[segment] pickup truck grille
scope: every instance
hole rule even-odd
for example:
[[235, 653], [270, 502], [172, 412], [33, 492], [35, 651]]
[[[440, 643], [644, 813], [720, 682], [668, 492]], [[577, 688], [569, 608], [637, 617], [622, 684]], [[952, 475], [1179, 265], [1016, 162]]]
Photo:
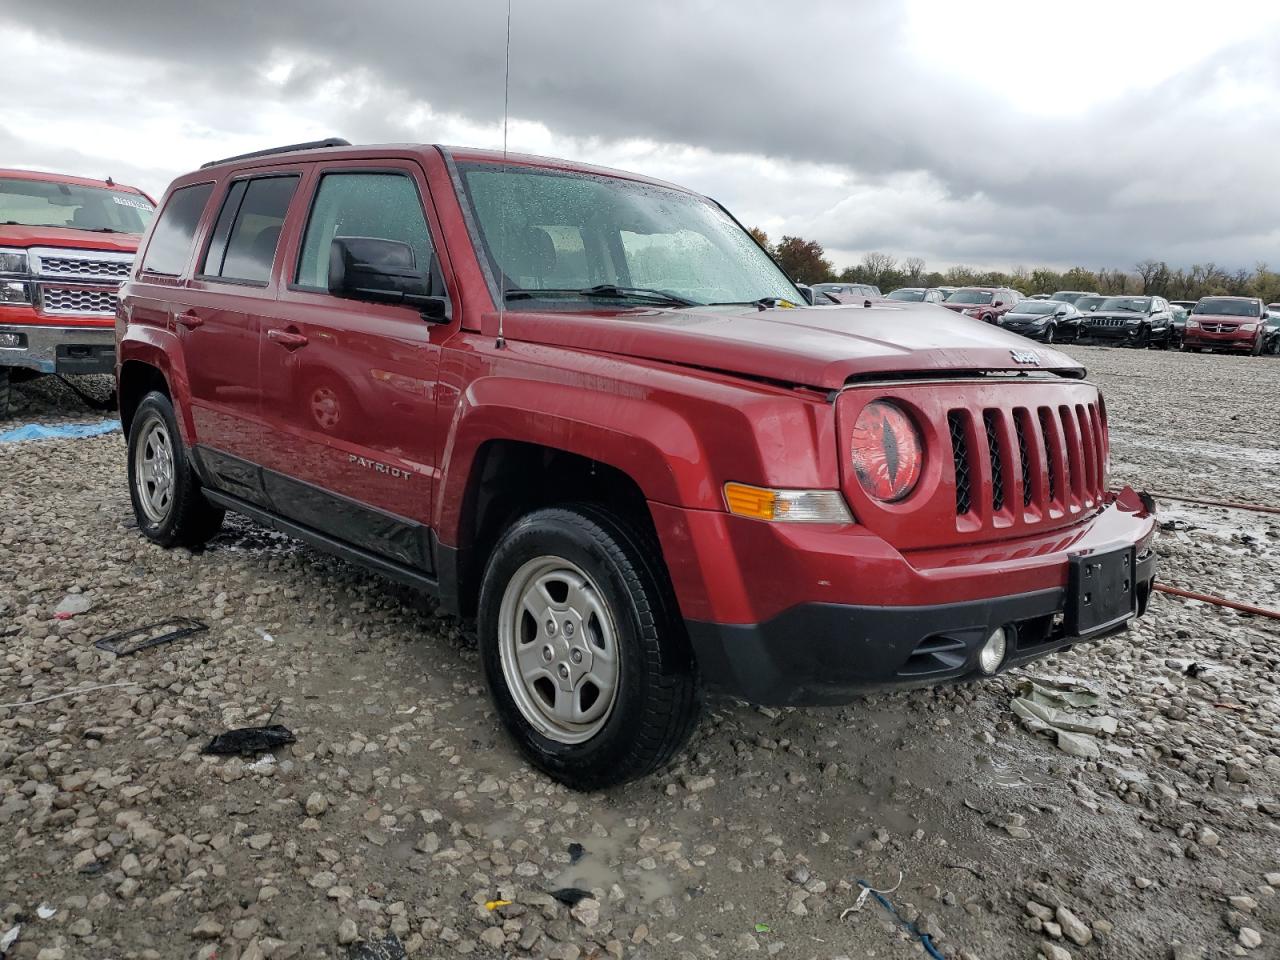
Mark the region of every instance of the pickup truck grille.
[[40, 277], [53, 277], [65, 280], [84, 280], [120, 283], [127, 279], [132, 269], [133, 255], [107, 252], [64, 250], [53, 248], [38, 248], [33, 251], [33, 271]]
[[[921, 550], [1022, 538], [1036, 538], [1077, 524], [1103, 507], [1106, 491], [1107, 436], [1105, 410], [1095, 387], [1088, 382], [1045, 376], [1027, 376], [850, 386], [837, 399], [837, 427], [843, 450], [841, 482], [856, 521], [899, 550]], [[896, 404], [913, 420], [925, 444], [925, 466], [916, 488], [901, 501], [890, 503], [876, 500], [863, 489], [850, 462], [849, 447], [854, 422], [866, 404], [878, 400]]]
[[42, 312], [51, 315], [92, 315], [115, 316], [118, 300], [116, 293], [107, 290], [63, 288], [45, 285], [40, 290]]

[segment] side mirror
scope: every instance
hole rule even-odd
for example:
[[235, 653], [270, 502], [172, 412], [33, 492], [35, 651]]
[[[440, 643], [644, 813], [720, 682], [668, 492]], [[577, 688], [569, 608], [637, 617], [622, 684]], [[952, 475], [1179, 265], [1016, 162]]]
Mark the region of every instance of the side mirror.
[[1004, 302], [999, 300], [994, 302], [993, 306], [996, 307], [1000, 307], [1004, 306]]
[[815, 301], [815, 297], [812, 288], [804, 285], [797, 285], [797, 288], [808, 305], [813, 305]]
[[335, 237], [331, 245], [327, 288], [332, 295], [357, 300], [405, 305], [419, 309], [424, 319], [434, 322], [447, 322], [452, 317], [447, 298], [433, 294], [433, 288], [442, 290], [438, 269], [433, 259], [429, 274], [424, 274], [417, 268], [412, 248], [403, 242], [379, 238], [355, 237]]
[[1062, 309], [1055, 312], [1054, 316], [1060, 318], [1066, 317], [1068, 314], [1068, 310]]

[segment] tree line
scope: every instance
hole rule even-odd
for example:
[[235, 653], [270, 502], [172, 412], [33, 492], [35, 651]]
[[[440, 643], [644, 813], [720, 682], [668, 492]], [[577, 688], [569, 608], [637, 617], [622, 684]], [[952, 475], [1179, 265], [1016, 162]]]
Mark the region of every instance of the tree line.
[[899, 258], [880, 252], [866, 253], [859, 264], [836, 272], [820, 243], [793, 236], [784, 236], [776, 243], [771, 243], [764, 231], [752, 227], [751, 233], [775, 258], [790, 277], [805, 283], [846, 282], [875, 284], [884, 292], [903, 286], [1007, 286], [1028, 295], [1066, 290], [1089, 290], [1108, 294], [1157, 295], [1176, 300], [1195, 300], [1208, 295], [1230, 295], [1258, 297], [1265, 302], [1280, 302], [1280, 272], [1272, 272], [1265, 263], [1258, 262], [1253, 270], [1239, 269], [1232, 271], [1211, 262], [1183, 268], [1152, 259], [1143, 260], [1126, 269], [1073, 267], [1065, 271], [1017, 266], [1008, 272], [980, 270], [961, 265], [942, 271], [929, 271], [922, 257]]

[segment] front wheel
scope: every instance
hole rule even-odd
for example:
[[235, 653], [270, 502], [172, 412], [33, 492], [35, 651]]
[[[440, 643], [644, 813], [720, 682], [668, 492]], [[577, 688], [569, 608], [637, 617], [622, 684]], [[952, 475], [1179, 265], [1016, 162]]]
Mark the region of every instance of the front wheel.
[[637, 525], [593, 504], [535, 510], [510, 526], [490, 556], [482, 582], [478, 616], [479, 645], [486, 679], [500, 719], [525, 756], [553, 779], [579, 790], [599, 789], [639, 778], [666, 764], [686, 742], [698, 717], [699, 699], [694, 662], [656, 544]]
[[10, 416], [11, 393], [11, 383], [10, 370], [6, 367], [0, 367], [0, 420], [6, 419]]
[[1055, 326], [1051, 324], [1046, 328], [1044, 343], [1051, 346], [1055, 341]]
[[139, 528], [145, 536], [164, 547], [202, 545], [218, 533], [225, 513], [205, 499], [182, 442], [171, 400], [161, 392], [151, 391], [140, 403], [131, 422], [128, 440], [128, 478], [133, 509]]
[[1250, 355], [1255, 356], [1261, 355], [1263, 347], [1263, 337], [1259, 336], [1255, 341], [1250, 352]]

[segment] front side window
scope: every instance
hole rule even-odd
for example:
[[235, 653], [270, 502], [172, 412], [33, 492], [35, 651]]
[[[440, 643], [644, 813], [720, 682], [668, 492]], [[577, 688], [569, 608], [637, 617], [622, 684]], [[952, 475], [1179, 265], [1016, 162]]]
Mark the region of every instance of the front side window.
[[0, 178], [0, 224], [40, 227], [59, 227], [105, 233], [142, 234], [154, 216], [154, 206], [146, 197], [132, 192], [50, 181], [21, 178]]
[[615, 177], [525, 167], [503, 168], [488, 162], [461, 165], [464, 190], [478, 235], [474, 238], [513, 309], [544, 309], [549, 301], [561, 309], [595, 309], [600, 287], [617, 299], [658, 295], [698, 304], [746, 303], [768, 298], [804, 303], [794, 285], [736, 222], [707, 200], [679, 190]]
[[296, 275], [297, 286], [328, 290], [330, 251], [334, 238], [372, 238], [397, 241], [408, 245], [414, 256], [414, 266], [425, 276], [429, 269], [433, 249], [421, 199], [410, 176], [397, 173], [339, 173], [325, 173], [316, 191], [306, 229]]
[[213, 189], [213, 183], [204, 183], [181, 188], [173, 191], [153, 229], [142, 267], [142, 271], [174, 276], [180, 275], [186, 265], [193, 244], [196, 228]]
[[201, 272], [204, 276], [262, 284], [268, 283], [288, 207], [300, 179], [295, 175], [263, 177], [233, 182], [219, 214]]

